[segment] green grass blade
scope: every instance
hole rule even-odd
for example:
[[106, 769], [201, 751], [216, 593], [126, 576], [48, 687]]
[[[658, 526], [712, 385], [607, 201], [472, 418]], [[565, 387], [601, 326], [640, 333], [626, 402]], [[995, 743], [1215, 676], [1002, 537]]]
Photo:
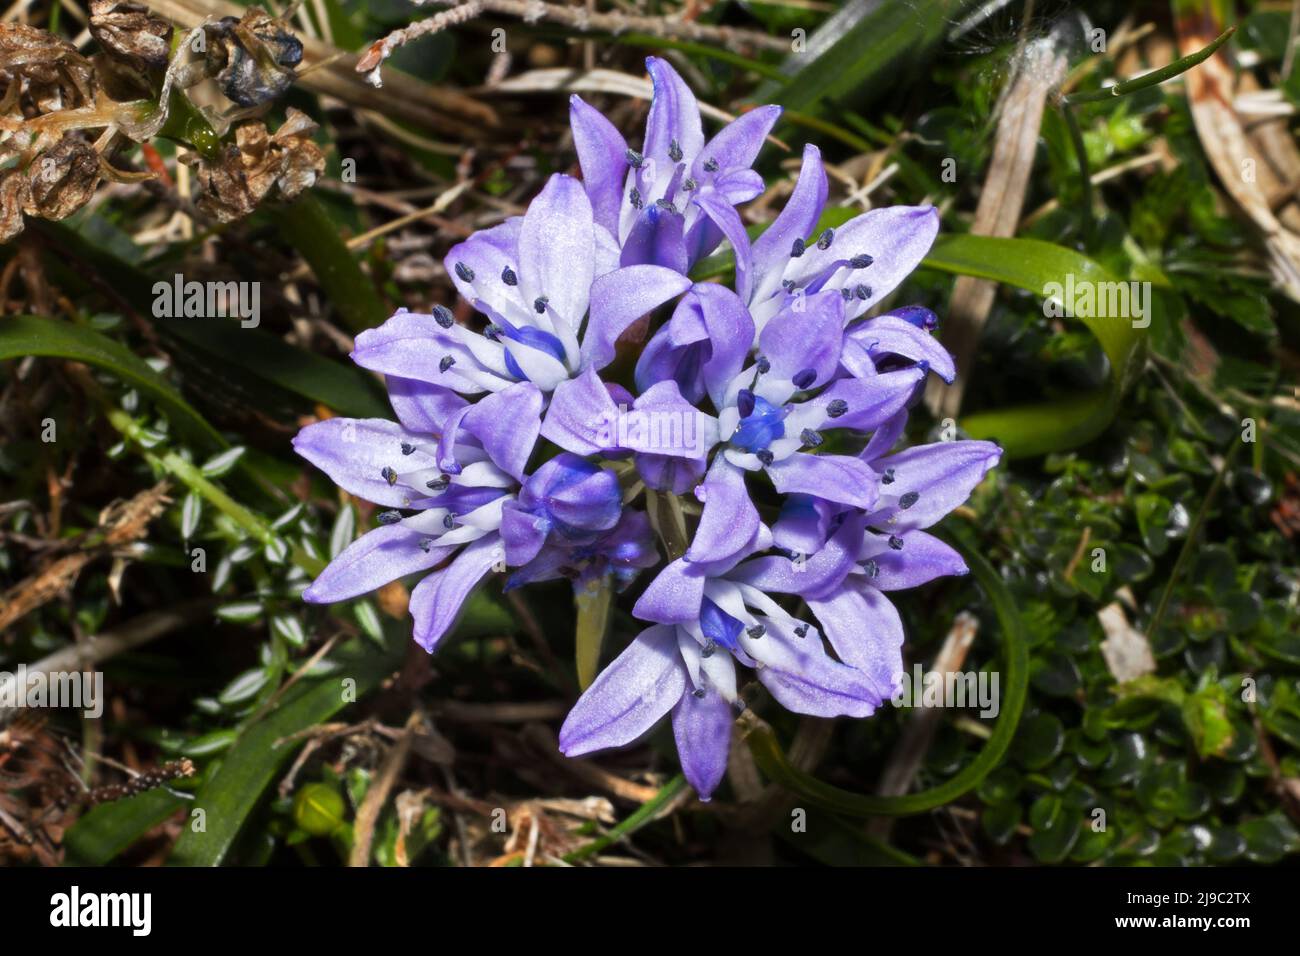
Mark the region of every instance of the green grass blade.
[[174, 281], [175, 267], [151, 266], [152, 275], [110, 251], [106, 243], [89, 241], [63, 223], [41, 222], [36, 225], [61, 255], [48, 257], [51, 268], [74, 268], [111, 278], [114, 291], [157, 328], [167, 349], [175, 348], [178, 365], [200, 378], [211, 369], [221, 369], [222, 380], [212, 384], [225, 392], [242, 393], [263, 412], [286, 399], [285, 393], [327, 406], [341, 414], [358, 417], [390, 417], [390, 410], [376, 381], [369, 373], [296, 347], [259, 328], [242, 328], [235, 320], [182, 318], [162, 319], [153, 317], [154, 286], [157, 281]]
[[112, 861], [149, 830], [161, 823], [183, 806], [188, 805], [186, 801], [166, 789], [157, 789], [110, 803], [100, 804], [81, 816], [65, 835], [63, 845], [67, 852], [67, 864], [80, 866], [104, 865]]
[[161, 375], [119, 343], [91, 329], [62, 321], [32, 316], [21, 316], [0, 322], [0, 359], [37, 356], [74, 360], [100, 368], [153, 399], [170, 412], [177, 428], [198, 439], [206, 446], [227, 447], [225, 440]]
[[[375, 687], [397, 666], [409, 635], [401, 628], [390, 628], [387, 653], [376, 653], [373, 646], [356, 640], [343, 648], [334, 658], [341, 665], [334, 673], [317, 679], [305, 678], [287, 690], [274, 709], [248, 726], [200, 788], [192, 808], [204, 810], [204, 830], [196, 831], [191, 818], [171, 854], [169, 865], [216, 866], [224, 862], [249, 815], [255, 810], [278, 771], [303, 741], [284, 742], [286, 738], [328, 720], [350, 702], [349, 698], [359, 700]], [[355, 683], [355, 694], [345, 696], [343, 681], [350, 677]]]
[[[1110, 374], [1103, 389], [1050, 401], [975, 413], [963, 419], [960, 426], [972, 437], [998, 440], [1009, 458], [1026, 457], [1078, 447], [1100, 434], [1114, 418], [1123, 390], [1133, 373], [1141, 339], [1141, 330], [1134, 328], [1132, 318], [1123, 316], [1078, 317], [1097, 338], [1110, 363]], [[1033, 239], [997, 238], [952, 234], [939, 238], [922, 265], [957, 275], [967, 275], [1012, 285], [1043, 297], [1049, 283], [1065, 284], [1068, 275], [1073, 275], [1075, 283], [1113, 283], [1119, 281], [1091, 258], [1068, 248]]]
[[1074, 104], [1106, 101], [1160, 84], [1191, 69], [1213, 55], [1236, 31], [1236, 26], [1228, 28], [1203, 49], [1174, 61], [1167, 65], [1130, 80], [1100, 90], [1074, 94], [1068, 97], [1069, 102]]
[[778, 92], [767, 87], [761, 88], [754, 96], [755, 101], [768, 102], [767, 96], [775, 95], [772, 101], [789, 108], [813, 113], [825, 99], [863, 100], [896, 89], [898, 73], [924, 61], [937, 46], [951, 18], [967, 4], [966, 0], [918, 0], [914, 2], [887, 1], [877, 5], [863, 4], [865, 13], [828, 48], [814, 59], [795, 52], [787, 63], [800, 64], [789, 82]]
[[327, 298], [349, 329], [355, 333], [380, 325], [389, 316], [389, 310], [338, 233], [338, 228], [315, 197], [308, 192], [289, 205], [267, 208], [266, 212], [275, 223], [283, 239], [302, 254], [318, 280]]

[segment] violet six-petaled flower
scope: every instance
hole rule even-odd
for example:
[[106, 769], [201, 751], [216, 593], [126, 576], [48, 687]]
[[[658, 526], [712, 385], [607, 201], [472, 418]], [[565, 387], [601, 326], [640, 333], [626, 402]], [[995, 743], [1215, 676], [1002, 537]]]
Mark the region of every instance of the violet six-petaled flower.
[[[306, 427], [294, 447], [345, 491], [381, 506], [377, 526], [339, 554], [303, 595], [310, 602], [346, 601], [415, 572], [428, 572], [410, 594], [415, 640], [430, 652], [451, 629], [468, 596], [493, 572], [507, 572], [507, 588], [564, 577], [579, 591], [605, 584], [620, 591], [661, 561], [649, 515], [635, 506], [642, 487], [657, 496], [694, 496], [699, 504], [684, 552], [650, 579], [631, 612], [649, 624], [585, 691], [560, 730], [560, 748], [569, 757], [630, 744], [670, 713], [684, 774], [705, 800], [724, 774], [738, 694], [736, 664], [752, 670], [773, 698], [791, 711], [816, 716], [868, 716], [894, 694], [902, 672], [902, 623], [887, 594], [967, 570], [959, 554], [926, 530], [965, 500], [1001, 455], [994, 443], [958, 439], [894, 451], [930, 371], [952, 381], [953, 360], [932, 335], [938, 320], [927, 308], [909, 307], [867, 316], [921, 262], [938, 231], [933, 207], [882, 207], [820, 231], [828, 187], [819, 151], [808, 145], [796, 185], [777, 219], [752, 243], [734, 207], [764, 192], [752, 164], [780, 112], [775, 106], [751, 110], [706, 141], [695, 96], [666, 62], [647, 60], [654, 91], [643, 144], [635, 151], [606, 118], [575, 95], [570, 119], [583, 180], [554, 174], [522, 215], [475, 234], [448, 251], [445, 270], [476, 315], [463, 322], [442, 304], [426, 315], [400, 311], [382, 326], [358, 335], [352, 358], [385, 376], [397, 421], [332, 419]], [[643, 345], [626, 386], [609, 375], [619, 340], [635, 322], [662, 309], [667, 317]], [[726, 241], [735, 255], [733, 286], [691, 280], [689, 270]], [[533, 462], [541, 437], [561, 449], [546, 461]]]

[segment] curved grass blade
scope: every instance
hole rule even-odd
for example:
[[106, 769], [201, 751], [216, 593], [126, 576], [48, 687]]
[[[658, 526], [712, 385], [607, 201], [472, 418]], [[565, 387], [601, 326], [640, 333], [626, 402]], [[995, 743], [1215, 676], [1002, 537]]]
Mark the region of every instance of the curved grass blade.
[[62, 321], [32, 316], [22, 316], [0, 322], [0, 359], [10, 359], [29, 355], [75, 360], [105, 370], [150, 397], [171, 412], [176, 427], [207, 445], [225, 449], [227, 442], [195, 409], [186, 402], [167, 380], [118, 342], [90, 329]]
[[[1114, 418], [1124, 389], [1133, 373], [1141, 341], [1140, 330], [1128, 316], [1079, 316], [1097, 339], [1110, 363], [1110, 374], [1103, 389], [1055, 400], [972, 414], [961, 421], [961, 426], [970, 437], [998, 440], [1009, 458], [1027, 457], [1078, 447], [1100, 434]], [[1038, 240], [957, 235], [939, 238], [922, 265], [958, 275], [968, 275], [1009, 284], [1043, 297], [1052, 283], [1065, 286], [1070, 275], [1077, 288], [1087, 282], [1100, 291], [1119, 281], [1094, 260], [1070, 249]]]
[[754, 95], [755, 102], [775, 102], [788, 108], [814, 113], [825, 99], [861, 99], [897, 88], [897, 76], [900, 71], [921, 64], [937, 46], [951, 18], [968, 4], [970, 0], [917, 0], [907, 3], [890, 0], [876, 4], [863, 0], [856, 19], [822, 54], [812, 57], [795, 51], [785, 62], [797, 70], [782, 90], [776, 91], [773, 84], [763, 86]]

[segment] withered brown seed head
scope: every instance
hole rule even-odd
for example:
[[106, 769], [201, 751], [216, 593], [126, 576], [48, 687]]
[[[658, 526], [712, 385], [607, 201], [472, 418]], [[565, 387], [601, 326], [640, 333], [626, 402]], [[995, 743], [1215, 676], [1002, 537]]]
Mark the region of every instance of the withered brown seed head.
[[13, 168], [0, 173], [0, 243], [6, 242], [21, 233], [24, 227], [23, 209], [27, 205], [30, 193], [27, 178], [23, 170]]
[[73, 134], [68, 134], [56, 145], [37, 156], [27, 170], [29, 194], [25, 207], [26, 214], [52, 220], [62, 220], [90, 201], [100, 178], [99, 156], [91, 146]]
[[69, 107], [89, 104], [93, 99], [95, 84], [94, 70], [89, 60], [83, 56], [68, 42], [46, 31], [17, 23], [2, 23], [0, 27], [0, 74], [14, 81], [26, 81], [31, 98], [41, 112], [46, 113]]
[[92, 36], [108, 54], [129, 64], [139, 70], [163, 70], [168, 64], [173, 27], [170, 22], [151, 13], [145, 4], [112, 0], [93, 0], [89, 28]]
[[205, 26], [209, 69], [217, 78], [223, 93], [236, 104], [246, 108], [261, 105], [284, 95], [295, 78], [294, 68], [302, 61], [303, 45], [282, 20], [272, 17], [263, 10], [252, 8], [238, 20], [228, 17]]
[[309, 138], [317, 127], [311, 119], [300, 111], [291, 108], [287, 110], [285, 123], [271, 136], [262, 122], [248, 122], [235, 129], [236, 145], [228, 148], [217, 163], [205, 162], [200, 163], [198, 176], [201, 192], [197, 204], [201, 211], [222, 222], [229, 222], [247, 215], [275, 189], [280, 198], [291, 200], [315, 183], [324, 170], [325, 160], [319, 146]]
[[201, 160], [198, 167], [199, 196], [196, 201], [197, 208], [204, 214], [222, 223], [231, 222], [245, 217], [255, 209], [260, 196], [255, 196], [251, 190], [240, 151], [235, 145], [227, 146], [217, 161]]

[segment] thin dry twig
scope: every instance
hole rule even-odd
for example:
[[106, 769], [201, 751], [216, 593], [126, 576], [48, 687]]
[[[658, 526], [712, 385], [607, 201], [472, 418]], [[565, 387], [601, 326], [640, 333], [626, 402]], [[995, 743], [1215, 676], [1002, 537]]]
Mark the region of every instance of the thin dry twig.
[[547, 3], [539, 0], [427, 0], [451, 8], [430, 18], [400, 29], [371, 45], [356, 64], [356, 70], [367, 75], [367, 81], [376, 86], [381, 85], [380, 71], [384, 62], [394, 50], [415, 39], [468, 21], [484, 13], [513, 17], [530, 24], [545, 20], [582, 32], [597, 32], [617, 35], [630, 32], [718, 45], [729, 49], [746, 48], [788, 53], [791, 48], [789, 39], [740, 28], [703, 24], [689, 20], [615, 12], [594, 12], [586, 6], [574, 7]]
[[18, 620], [71, 588], [82, 570], [93, 561], [144, 537], [150, 521], [163, 511], [168, 500], [166, 496], [168, 485], [164, 482], [134, 496], [130, 501], [107, 509], [101, 519], [100, 527], [82, 549], [58, 559], [33, 575], [15, 585], [0, 597], [0, 631], [4, 631]]
[[[359, 109], [378, 111], [389, 117], [455, 135], [460, 139], [479, 139], [499, 122], [496, 112], [489, 106], [456, 89], [426, 83], [406, 74], [393, 74], [387, 90], [380, 92], [365, 83], [355, 70], [356, 56], [338, 49], [323, 40], [302, 36], [304, 57], [297, 82], [304, 88]], [[215, 17], [241, 15], [245, 8], [225, 0], [150, 0], [150, 8], [186, 29]]]
[[389, 794], [392, 790], [410, 754], [414, 737], [417, 729], [423, 721], [423, 715], [417, 708], [408, 718], [402, 735], [390, 751], [357, 812], [354, 828], [354, 841], [349, 861], [351, 867], [368, 867], [376, 822]]
[[[76, 670], [91, 666], [165, 635], [181, 627], [192, 623], [210, 612], [218, 604], [215, 599], [205, 598], [180, 604], [166, 610], [141, 615], [115, 628], [58, 651], [27, 666], [27, 675]], [[0, 726], [5, 723], [16, 713], [16, 708], [0, 706]]]

